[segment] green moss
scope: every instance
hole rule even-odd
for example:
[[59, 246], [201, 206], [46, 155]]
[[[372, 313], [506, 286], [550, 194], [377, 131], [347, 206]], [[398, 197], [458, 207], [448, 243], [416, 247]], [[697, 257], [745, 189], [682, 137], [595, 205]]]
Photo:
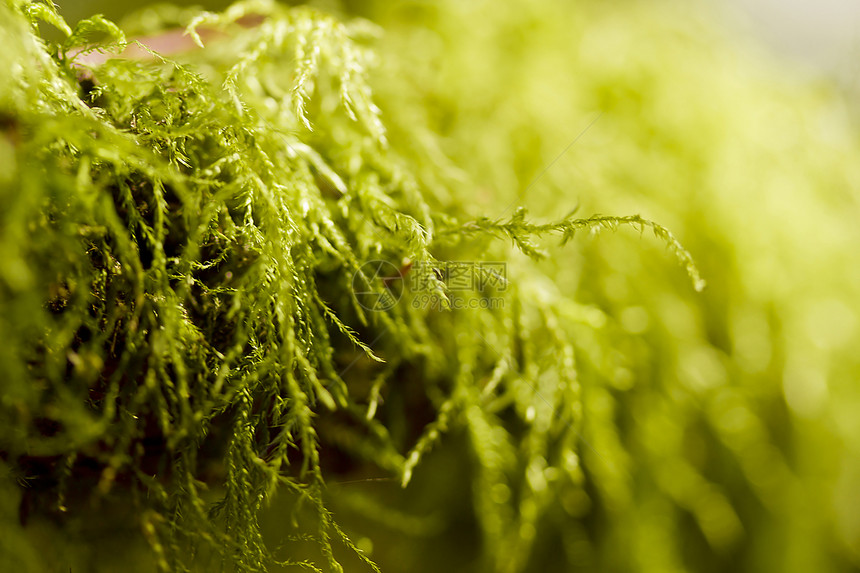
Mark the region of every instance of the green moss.
[[[408, 140], [411, 124], [429, 123], [441, 150], [463, 169], [473, 211], [506, 219], [517, 205], [537, 217], [558, 218], [577, 200], [581, 212], [638, 213], [667, 225], [694, 254], [709, 287], [700, 295], [679, 286], [675, 262], [656, 253], [663, 246], [627, 232], [550, 251], [541, 268], [563, 295], [603, 310], [612, 348], [594, 365], [591, 352], [576, 352], [584, 406], [582, 434], [594, 450], [580, 444], [588, 497], [556, 492], [548, 497], [565, 505], [547, 509], [532, 552], [531, 571], [561, 568], [590, 571], [856, 570], [859, 523], [849, 485], [858, 476], [857, 377], [858, 309], [857, 200], [860, 183], [856, 107], [823, 82], [813, 83], [785, 64], [767, 58], [738, 34], [721, 32], [718, 8], [672, 1], [522, 2], [350, 3], [356, 11], [385, 27], [380, 53], [398, 53], [375, 86], [396, 142]], [[592, 347], [581, 334], [576, 347]], [[412, 97], [414, 106], [392, 104]]]
[[[0, 486], [0, 568], [19, 570], [117, 570], [135, 558], [139, 570], [378, 570], [368, 554], [386, 571], [679, 570], [848, 570], [857, 557], [849, 547], [853, 521], [832, 507], [853, 472], [849, 381], [856, 370], [851, 324], [829, 338], [826, 316], [854, 313], [857, 285], [838, 250], [811, 230], [827, 225], [835, 242], [857, 236], [840, 214], [857, 179], [847, 159], [857, 146], [850, 138], [802, 149], [803, 135], [826, 118], [821, 96], [805, 89], [790, 97], [740, 66], [728, 44], [689, 17], [627, 1], [619, 12], [586, 1], [565, 7], [522, 1], [502, 9], [458, 3], [364, 3], [354, 9], [379, 24], [265, 2], [238, 3], [220, 15], [163, 7], [141, 13], [120, 28], [97, 15], [70, 28], [47, 3], [3, 2], [0, 114], [0, 429], [3, 477]], [[844, 405], [819, 399], [817, 414], [802, 402], [818, 367]], [[779, 119], [790, 158], [775, 160], [769, 127], [754, 128], [767, 108]], [[789, 265], [798, 251], [818, 258], [802, 267], [827, 279], [811, 287]], [[710, 289], [675, 235], [637, 212], [665, 221], [703, 263]], [[577, 205], [620, 216], [563, 217]], [[38, 26], [59, 29], [60, 42], [42, 41]], [[786, 185], [791, 206], [767, 212]], [[807, 491], [820, 507], [803, 512], [798, 493]], [[617, 236], [591, 242], [585, 237], [621, 227]], [[768, 191], [751, 194], [745, 176]]]
[[[331, 543], [353, 546], [321, 502], [326, 479], [318, 421], [328, 416], [353, 426], [342, 456], [377, 466], [408, 483], [415, 467], [455, 419], [464, 420], [473, 433], [475, 454], [489, 467], [481, 479], [489, 489], [504, 487], [518, 457], [501, 436], [487, 400], [509, 401], [514, 415], [532, 422], [536, 399], [546, 402], [525, 460], [532, 466], [547, 456], [574, 456], [578, 401], [571, 334], [559, 325], [559, 305], [577, 308], [571, 301], [521, 302], [526, 284], [504, 294], [510, 308], [484, 310], [459, 317], [407, 304], [369, 310], [356, 293], [403, 294], [365, 263], [382, 260], [412, 270], [409, 278], [423, 280], [444, 307], [448, 302], [436, 257], [458, 250], [461, 255], [505, 257], [506, 249], [473, 236], [500, 230], [529, 254], [537, 254], [527, 237], [556, 228], [528, 225], [521, 214], [509, 223], [468, 222], [462, 208], [432, 187], [453, 185], [437, 175], [430, 186], [417, 175], [423, 170], [390, 146], [367, 82], [364, 22], [349, 26], [309, 9], [288, 10], [266, 3], [236, 5], [222, 15], [203, 14], [191, 23], [192, 37], [203, 46], [196, 29], [216, 30], [226, 37], [200, 50], [163, 56], [140, 48], [137, 59], [103, 59], [100, 51], [125, 49], [127, 36], [98, 15], [70, 29], [48, 4], [7, 4], [2, 18], [9, 33], [8, 83], [3, 86], [4, 152], [2, 267], [4, 354], [3, 451], [9, 468], [38, 492], [37, 514], [73, 514], [95, 498], [128, 502], [161, 570], [182, 570], [193, 565], [196, 551], [246, 570], [265, 569], [295, 552], [271, 549], [263, 540], [256, 515], [276, 491], [285, 491], [311, 507], [307, 535], [318, 544], [320, 561], [338, 570]], [[426, 389], [435, 418], [416, 439], [391, 435], [379, 397], [404, 384]], [[511, 559], [527, 554], [528, 539], [506, 544], [508, 513], [486, 505], [488, 546], [512, 548]], [[641, 219], [604, 218], [560, 223], [566, 239], [578, 228], [626, 222], [650, 226], [674, 247], [695, 274], [689, 256], [663, 228]], [[30, 21], [51, 23], [67, 37], [61, 45], [43, 43], [32, 31]], [[80, 50], [85, 39], [106, 31], [110, 39]], [[582, 480], [575, 463], [567, 469], [572, 488]], [[249, 14], [266, 16], [250, 30], [241, 23]], [[521, 504], [537, 494], [525, 488]], [[495, 389], [481, 391], [489, 376]]]

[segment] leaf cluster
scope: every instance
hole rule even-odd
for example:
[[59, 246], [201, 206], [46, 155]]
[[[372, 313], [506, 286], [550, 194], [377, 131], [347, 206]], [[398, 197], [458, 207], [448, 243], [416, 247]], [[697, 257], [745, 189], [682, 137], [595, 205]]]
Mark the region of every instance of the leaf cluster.
[[[383, 311], [368, 308], [361, 295], [392, 296], [391, 279], [370, 271], [378, 261], [422, 273], [442, 297], [447, 288], [434, 269], [455, 253], [479, 260], [508, 259], [512, 249], [486, 239], [504, 235], [529, 256], [540, 256], [531, 239], [558, 232], [566, 243], [578, 231], [627, 225], [651, 229], [685, 265], [697, 288], [701, 282], [690, 255], [665, 228], [640, 217], [595, 217], [535, 225], [519, 210], [510, 221], [471, 220], [451, 192], [456, 182], [434, 172], [435, 158], [401, 153], [388, 139], [381, 113], [371, 98], [369, 26], [361, 20], [349, 25], [309, 8], [288, 9], [268, 2], [240, 2], [221, 14], [204, 13], [186, 24], [198, 50], [161, 54], [98, 15], [70, 28], [49, 3], [13, 1], [0, 6], [4, 48], [0, 110], [0, 317], [2, 380], [0, 443], [4, 467], [27, 487], [20, 490], [23, 526], [6, 521], [3, 530], [22, 536], [30, 517], [84, 513], [93, 499], [128, 505], [158, 569], [178, 572], [218, 564], [247, 572], [282, 566], [337, 571], [351, 558], [368, 570], [378, 570], [335, 521], [324, 500], [328, 484], [349, 465], [380, 470], [408, 486], [418, 466], [454, 427], [467, 437], [487, 567], [515, 572], [526, 566], [540, 521], [560, 496], [582, 496], [586, 482], [581, 455], [585, 404], [580, 376], [585, 375], [597, 394], [613, 372], [612, 345], [599, 328], [605, 316], [562, 295], [531, 261], [512, 262], [504, 308], [442, 313], [401, 303]], [[278, 494], [293, 500], [291, 535], [282, 546], [265, 539], [259, 516]], [[610, 433], [595, 432], [601, 457], [624, 458]], [[396, 406], [412, 394], [429, 414], [423, 423]], [[59, 28], [65, 40], [51, 44], [38, 36], [39, 21]], [[101, 57], [128, 47], [136, 48], [138, 57]], [[22, 543], [14, 558], [34, 559]], [[171, 34], [165, 18], [161, 38]]]

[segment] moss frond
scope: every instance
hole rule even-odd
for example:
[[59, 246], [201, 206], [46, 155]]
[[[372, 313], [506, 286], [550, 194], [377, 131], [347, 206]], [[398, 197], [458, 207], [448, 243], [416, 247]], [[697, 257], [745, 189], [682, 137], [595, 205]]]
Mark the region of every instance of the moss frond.
[[[71, 29], [48, 2], [3, 3], [0, 24], [10, 40], [0, 100], [3, 173], [0, 188], [0, 332], [4, 339], [0, 452], [24, 478], [43, 480], [54, 511], [84, 511], [90, 498], [130, 504], [156, 567], [167, 572], [200, 569], [210, 562], [248, 572], [286, 564], [314, 571], [343, 569], [335, 547], [343, 545], [365, 570], [380, 571], [337, 523], [324, 501], [327, 481], [338, 471], [326, 465], [329, 452], [381, 469], [409, 485], [416, 469], [453, 428], [465, 433], [475, 469], [474, 491], [488, 562], [494, 570], [516, 571], [529, 556], [537, 527], [552, 504], [551, 487], [582, 492], [581, 441], [588, 400], [599, 401], [611, 343], [594, 323], [568, 319], [583, 309], [542, 280], [504, 244], [487, 248], [487, 237], [505, 236], [529, 256], [541, 254], [530, 238], [557, 232], [566, 243], [579, 231], [628, 225], [653, 231], [685, 266], [698, 289], [702, 283], [691, 256], [666, 228], [638, 216], [569, 218], [550, 224], [528, 223], [521, 209], [509, 221], [471, 220], [450, 190], [458, 183], [434, 172], [439, 157], [408, 154], [389, 142], [381, 112], [372, 99], [366, 23], [345, 24], [321, 12], [260, 1], [238, 3], [221, 14], [202, 13], [184, 24], [197, 49], [157, 50], [151, 43], [184, 37], [168, 21], [146, 20], [146, 30], [125, 30], [97, 15]], [[453, 291], [438, 274], [447, 256], [512, 262], [507, 277], [481, 269], [481, 281], [496, 285], [468, 291], [479, 301], [497, 293], [505, 305], [444, 314], [408, 302], [407, 276], [424, 279], [431, 294], [453, 309]], [[259, 516], [278, 495], [292, 497], [292, 544], [272, 550]], [[610, 464], [624, 464], [608, 412], [591, 432]], [[421, 396], [430, 418], [415, 432], [394, 405], [412, 393]], [[38, 37], [35, 21], [46, 21], [64, 32], [61, 45]], [[591, 396], [582, 396], [579, 360], [593, 370]], [[365, 296], [401, 304], [367, 306]], [[299, 555], [308, 539], [316, 545], [309, 558]], [[383, 262], [395, 272], [378, 274]]]

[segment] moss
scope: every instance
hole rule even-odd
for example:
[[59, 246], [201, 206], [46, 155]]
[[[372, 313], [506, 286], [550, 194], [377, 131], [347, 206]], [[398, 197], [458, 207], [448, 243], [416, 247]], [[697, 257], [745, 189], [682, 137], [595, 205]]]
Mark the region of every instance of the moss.
[[[351, 8], [375, 22], [264, 2], [241, 2], [219, 14], [165, 7], [147, 10], [118, 27], [99, 15], [69, 27], [49, 4], [8, 1], [0, 6], [4, 55], [0, 67], [0, 150], [0, 447], [3, 475], [0, 485], [0, 565], [16, 570], [154, 570], [378, 570], [434, 571], [629, 570], [850, 570], [852, 520], [831, 501], [846, 499], [856, 440], [850, 434], [853, 327], [828, 328], [835, 316], [854, 313], [857, 283], [835, 243], [857, 237], [841, 218], [857, 180], [848, 158], [857, 145], [841, 128], [799, 145], [827, 116], [824, 96], [806, 88], [793, 95], [741, 65], [730, 45], [688, 14], [675, 22], [670, 4], [624, 3], [625, 11], [583, 2], [563, 6], [522, 1], [502, 9], [458, 3], [365, 3]], [[772, 152], [767, 112], [779, 119], [788, 158]], [[692, 256], [668, 229], [635, 212], [666, 222], [704, 265], [707, 291]], [[816, 372], [842, 401], [814, 397]], [[823, 278], [816, 287], [803, 281], [803, 271]], [[576, 217], [584, 209], [622, 214]], [[797, 252], [810, 262], [792, 271]], [[588, 238], [621, 227], [616, 237]], [[785, 207], [771, 209], [788, 187]], [[745, 178], [766, 190], [752, 194]]]
[[[590, 571], [856, 570], [859, 522], [848, 515], [856, 505], [847, 485], [857, 473], [856, 391], [858, 318], [857, 198], [860, 187], [856, 102], [766, 56], [735, 31], [722, 31], [720, 7], [671, 1], [523, 2], [350, 3], [354, 10], [385, 27], [379, 52], [399, 54], [375, 85], [390, 125], [392, 141], [405, 142], [419, 119], [431, 126], [439, 148], [462, 168], [471, 207], [477, 214], [506, 218], [520, 205], [537, 217], [558, 218], [577, 200], [581, 212], [638, 213], [667, 225], [694, 254], [709, 285], [701, 295], [679, 285], [674, 260], [659, 255], [660, 244], [626, 232], [556, 248], [540, 267], [564, 296], [598, 307], [607, 317], [602, 329], [612, 347], [597, 361], [578, 349], [577, 372], [583, 398], [583, 437], [594, 449], [579, 443], [588, 501], [571, 492], [547, 494], [558, 506], [546, 509], [529, 570], [561, 568]], [[590, 333], [576, 337], [577, 348], [585, 347]], [[415, 106], [395, 105], [407, 95]]]
[[[575, 303], [554, 297], [545, 303], [530, 300], [526, 286], [502, 289], [507, 308], [488, 308], [459, 317], [412, 304], [368, 306], [365, 298], [414, 295], [394, 278], [421, 282], [443, 308], [450, 305], [440, 257], [457, 251], [478, 261], [507, 255], [508, 250], [474, 235], [507, 234], [528, 254], [537, 255], [527, 236], [558, 229], [571, 236], [575, 229], [623, 222], [649, 226], [696, 272], [687, 253], [664, 228], [638, 218], [567, 219], [555, 227], [529, 225], [521, 213], [508, 223], [470, 222], [445, 177], [422, 181], [422, 167], [390, 145], [367, 81], [366, 23], [345, 24], [310, 9], [286, 9], [269, 3], [238, 3], [221, 15], [201, 14], [188, 27], [201, 49], [159, 55], [98, 15], [70, 29], [48, 3], [12, 3], [2, 7], [10, 54], [1, 100], [4, 118], [2, 268], [4, 353], [3, 450], [6, 467], [26, 486], [20, 525], [47, 515], [70, 520], [93, 499], [129, 505], [159, 569], [184, 570], [210, 558], [250, 571], [294, 561], [290, 543], [276, 551], [264, 542], [256, 515], [277, 490], [296, 497], [297, 536], [317, 543], [317, 561], [339, 571], [331, 544], [345, 544], [370, 569], [376, 570], [336, 524], [322, 502], [322, 492], [343, 461], [326, 461], [327, 441], [341, 446], [340, 458], [377, 466], [408, 484], [415, 467], [455, 419], [464, 420], [473, 435], [475, 455], [489, 468], [481, 480], [499, 492], [517, 456], [502, 438], [487, 400], [510, 402], [511, 414], [531, 424], [537, 397], [547, 403], [525, 459], [531, 467], [546, 455], [575, 457], [578, 399], [571, 334], [559, 322], [563, 307], [575, 311]], [[400, 392], [405, 384], [427, 395], [428, 426], [390, 434], [398, 414], [386, 411], [381, 396]], [[485, 516], [490, 546], [504, 546], [508, 517], [490, 504]], [[52, 24], [66, 39], [48, 44], [34, 33], [37, 21]], [[564, 479], [576, 488], [582, 477], [574, 463]], [[527, 554], [528, 538], [515, 542], [511, 558]], [[403, 273], [379, 276], [376, 270], [386, 263]], [[172, 37], [155, 26], [150, 42]], [[100, 55], [125, 51], [132, 59]], [[537, 495], [526, 487], [521, 504]], [[532, 272], [523, 260], [515, 272]]]

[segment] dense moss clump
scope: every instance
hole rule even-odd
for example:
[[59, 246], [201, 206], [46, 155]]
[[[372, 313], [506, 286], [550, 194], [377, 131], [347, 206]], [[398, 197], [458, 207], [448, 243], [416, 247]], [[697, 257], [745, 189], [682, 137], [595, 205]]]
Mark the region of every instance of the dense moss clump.
[[[821, 422], [829, 401], [806, 407], [807, 375], [829, 376], [846, 409], [859, 394], [842, 386], [859, 367], [847, 349], [857, 336], [853, 322], [812, 355], [794, 344], [817, 311], [853, 316], [857, 276], [807, 294], [791, 276], [782, 290], [757, 274], [757, 267], [797, 245], [761, 212], [762, 233], [778, 233], [779, 246], [732, 253], [740, 232], [755, 228], [743, 186], [723, 169], [741, 154], [762, 150], [755, 133], [724, 131], [717, 115], [693, 118], [662, 100], [666, 84], [647, 59], [614, 68], [585, 49], [577, 64], [561, 62], [573, 42], [615, 41], [624, 50], [630, 18], [678, 32], [633, 2], [622, 21], [587, 2], [575, 9], [525, 1], [499, 11], [450, 3], [344, 3], [344, 17], [260, 1], [238, 3], [219, 15], [166, 7], [147, 10], [120, 27], [97, 15], [70, 28], [49, 3], [4, 0], [0, 8], [0, 295], [0, 568], [19, 571], [140, 570], [336, 571], [723, 570], [729, 567], [792, 569], [778, 558], [791, 546], [797, 570], [846, 570], [856, 563], [857, 520], [835, 507], [857, 467], [846, 461], [857, 444], [844, 420], [832, 428]], [[784, 184], [797, 186], [792, 200], [821, 224], [852, 202], [856, 174], [837, 158], [797, 149]], [[772, 103], [782, 119], [807, 109], [806, 126], [827, 119], [813, 94], [784, 100], [761, 85], [727, 76], [724, 87], [746, 99], [738, 114], [756, 118], [756, 103]], [[600, 127], [607, 145], [584, 146], [593, 165], [585, 175], [542, 153], [542, 138], [570, 149], [571, 125]], [[792, 515], [797, 492], [819, 483], [828, 502], [803, 529]], [[677, 229], [705, 263], [712, 288], [707, 291], [691, 256], [668, 229], [634, 213], [644, 210]], [[681, 70], [691, 71], [700, 57], [717, 69], [733, 56], [674, 52], [657, 43]], [[546, 67], [578, 66], [555, 87], [572, 101], [555, 101], [539, 78]], [[826, 199], [800, 191], [808, 172], [829, 190]], [[617, 227], [630, 228], [612, 239], [557, 245]], [[815, 252], [830, 273], [840, 254], [819, 242]], [[625, 215], [577, 218], [576, 203]], [[796, 299], [813, 308], [797, 320], [784, 312]], [[857, 147], [847, 138], [830, 144], [845, 155]], [[816, 478], [808, 468], [821, 459], [829, 465]], [[854, 237], [847, 225], [833, 228], [837, 238]], [[838, 356], [844, 366], [831, 373], [827, 361]]]

